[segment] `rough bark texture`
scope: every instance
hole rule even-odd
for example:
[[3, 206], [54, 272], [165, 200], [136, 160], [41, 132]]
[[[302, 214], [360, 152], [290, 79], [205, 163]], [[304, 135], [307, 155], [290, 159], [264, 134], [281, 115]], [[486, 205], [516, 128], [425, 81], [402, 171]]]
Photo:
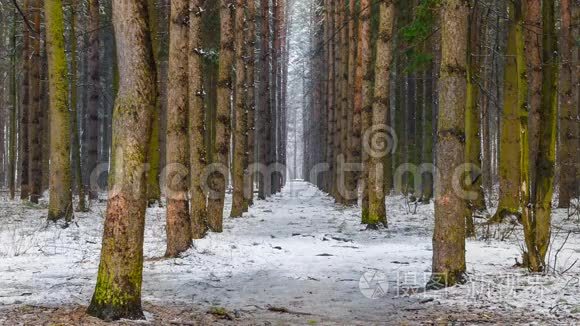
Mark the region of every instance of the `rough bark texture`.
[[[516, 56], [517, 52], [516, 41], [519, 36], [520, 31], [516, 23], [512, 20], [509, 25], [507, 49], [505, 61], [504, 78], [503, 107], [501, 114], [501, 128], [499, 150], [500, 155], [499, 160], [500, 194], [498, 207], [494, 219], [496, 221], [500, 221], [507, 215], [520, 215], [520, 201], [521, 173], [520, 158], [522, 147], [522, 142], [520, 130], [513, 127], [519, 125], [520, 113], [520, 109], [518, 105], [518, 81], [519, 81]], [[511, 16], [514, 17], [512, 5]]]
[[[268, 148], [271, 138], [269, 130], [271, 121], [270, 110], [271, 103], [270, 92], [270, 53], [269, 49], [270, 45], [269, 0], [261, 0], [261, 23], [262, 27], [261, 36], [260, 61], [260, 101], [259, 109], [260, 113], [259, 134], [260, 134], [258, 160], [261, 165], [265, 166], [268, 162]], [[271, 181], [269, 175], [262, 173], [258, 173], [258, 180], [259, 184], [258, 191], [258, 195], [259, 199], [264, 199], [270, 195], [271, 187]]]
[[50, 98], [50, 170], [48, 219], [53, 221], [64, 219], [68, 222], [73, 218], [72, 195], [72, 183], [70, 154], [71, 144], [71, 130], [70, 115], [67, 103], [68, 92], [67, 71], [64, 36], [64, 17], [61, 0], [45, 1], [45, 8], [47, 43], [49, 74]]
[[[358, 40], [357, 69], [356, 83], [357, 91], [360, 86], [360, 92], [355, 100], [359, 104], [355, 107], [360, 108], [361, 120], [361, 134], [366, 135], [371, 127], [372, 123], [372, 84], [371, 63], [372, 59], [370, 46], [371, 36], [371, 25], [370, 27], [371, 11], [370, 0], [361, 0], [361, 7], [359, 19]], [[370, 157], [368, 151], [363, 148], [362, 157], [363, 161], [362, 186], [362, 223], [368, 223], [369, 193], [369, 169]]]
[[[160, 96], [157, 96], [156, 110], [154, 112], [153, 122], [149, 141], [149, 145], [147, 179], [147, 189], [148, 205], [152, 206], [156, 204], [160, 205], [161, 192], [159, 180], [160, 172], [160, 151], [161, 111], [163, 107]], [[158, 5], [160, 0], [147, 0], [149, 23], [154, 58], [157, 71], [160, 71], [162, 64], [162, 41], [159, 36], [161, 28], [162, 16], [161, 9]], [[158, 91], [163, 82], [158, 73], [157, 78]]]
[[[369, 187], [368, 191], [369, 199], [369, 207], [367, 221], [364, 221], [370, 226], [376, 226], [379, 224], [387, 224], [386, 210], [385, 205], [385, 183], [384, 172], [385, 156], [389, 155], [388, 150], [389, 145], [386, 116], [390, 115], [389, 108], [391, 66], [393, 59], [392, 48], [395, 17], [395, 6], [393, 1], [382, 1], [379, 6], [379, 11], [380, 18], [377, 42], [377, 53], [375, 65], [375, 77], [374, 94], [372, 112], [372, 127], [373, 131], [369, 143], [365, 140], [365, 146], [368, 146], [370, 159], [368, 173]], [[382, 140], [382, 146], [373, 146]]]
[[202, 173], [206, 167], [206, 148], [204, 143], [205, 125], [204, 98], [202, 67], [201, 34], [202, 16], [203, 12], [201, 0], [195, 0], [191, 3], [189, 23], [189, 93], [189, 137], [190, 187], [190, 214], [192, 237], [194, 239], [199, 239], [205, 236], [207, 229], [207, 197], [202, 188]]
[[445, 0], [442, 5], [441, 33], [442, 37], [442, 45], [438, 126], [437, 161], [440, 175], [438, 181], [438, 191], [435, 201], [435, 227], [433, 237], [433, 259], [432, 274], [429, 287], [440, 287], [451, 286], [463, 280], [466, 268], [465, 257], [465, 215], [466, 205], [454, 186], [454, 174], [460, 169], [465, 157], [464, 139], [465, 135], [465, 112], [467, 82], [466, 77], [466, 60], [468, 33], [468, 4], [466, 0]]
[[[575, 39], [579, 35], [574, 36], [572, 32], [572, 15], [571, 0], [562, 0], [560, 5], [561, 13], [561, 37], [559, 53], [561, 61], [560, 82], [559, 95], [560, 93], [559, 136], [560, 145], [559, 148], [560, 168], [559, 189], [559, 198], [558, 207], [562, 208], [566, 208], [570, 207], [570, 200], [578, 196], [579, 180], [578, 171], [579, 165], [578, 160], [580, 156], [579, 132], [580, 128], [579, 115], [579, 104], [573, 96], [573, 51]], [[574, 24], [580, 24], [577, 20]]]
[[189, 155], [188, 130], [188, 66], [189, 4], [187, 0], [172, 0], [171, 5], [170, 30], [169, 59], [169, 77], [168, 84], [167, 141], [166, 154], [167, 164], [165, 169], [166, 177], [165, 182], [167, 201], [166, 229], [167, 239], [167, 247], [165, 255], [169, 257], [175, 257], [190, 248], [192, 236], [190, 224], [188, 193]]
[[[87, 145], [86, 153], [87, 153], [85, 173], [91, 174], [95, 169], [98, 163], [99, 131], [99, 121], [98, 112], [99, 108], [100, 86], [99, 46], [99, 33], [94, 31], [99, 30], [99, 0], [89, 0], [89, 30], [94, 32], [89, 33], [88, 55], [89, 93], [87, 112]], [[98, 184], [89, 184], [89, 200], [94, 200], [98, 198]]]
[[485, 210], [486, 206], [482, 183], [481, 168], [482, 164], [480, 128], [481, 115], [479, 102], [479, 87], [478, 82], [480, 78], [481, 66], [480, 35], [482, 31], [481, 26], [480, 8], [474, 6], [470, 8], [469, 37], [469, 48], [467, 66], [467, 91], [466, 114], [466, 163], [470, 164], [468, 167], [468, 188], [474, 196], [468, 200], [469, 207], [470, 211], [467, 215], [467, 228], [468, 236], [474, 236], [473, 212]]
[[77, 12], [78, 8], [77, 1], [73, 0], [71, 3], [71, 20], [70, 24], [71, 28], [70, 45], [71, 60], [70, 85], [71, 89], [70, 102], [70, 116], [72, 132], [72, 142], [71, 146], [72, 152], [72, 161], [75, 185], [79, 198], [77, 209], [77, 211], [87, 211], [85, 200], [84, 189], [83, 185], [80, 146], [80, 127], [78, 121], [78, 69], [77, 42], [78, 42], [76, 29], [77, 25]]
[[16, 187], [16, 158], [17, 144], [16, 140], [17, 134], [16, 130], [17, 128], [17, 89], [16, 64], [17, 60], [16, 55], [17, 50], [16, 35], [16, 19], [17, 13], [15, 8], [12, 15], [12, 23], [10, 35], [10, 45], [12, 53], [10, 62], [11, 66], [10, 75], [10, 101], [11, 105], [9, 131], [10, 133], [8, 147], [9, 152], [8, 177], [9, 196], [12, 201], [15, 197]]
[[551, 232], [551, 206], [554, 188], [557, 128], [557, 105], [558, 93], [557, 89], [558, 71], [557, 44], [555, 12], [555, 0], [546, 0], [542, 6], [543, 40], [543, 71], [542, 96], [540, 114], [540, 135], [537, 164], [534, 219], [535, 217], [535, 244], [539, 262], [537, 266], [530, 265], [529, 268], [533, 271], [539, 271], [543, 270], [550, 240]]
[[[22, 45], [22, 70], [20, 102], [20, 116], [19, 139], [20, 181], [20, 198], [24, 200], [28, 200], [30, 195], [29, 174], [29, 139], [28, 141], [29, 127], [30, 97], [30, 67], [31, 63], [30, 56], [30, 32], [27, 26], [24, 25]], [[24, 0], [24, 12], [28, 14], [30, 5], [30, 0]]]
[[[247, 107], [248, 111], [247, 115], [248, 123], [248, 133], [247, 137], [248, 147], [248, 165], [252, 165], [255, 161], [256, 151], [255, 140], [256, 142], [256, 114], [256, 99], [255, 76], [255, 65], [256, 57], [255, 53], [256, 39], [256, 6], [255, 1], [248, 1], [247, 15], [248, 27], [246, 33], [247, 63], [246, 69], [247, 75]], [[245, 181], [245, 194], [248, 206], [253, 205], [254, 189], [254, 178], [253, 174], [255, 171], [251, 170], [250, 173]]]
[[[347, 97], [348, 101], [348, 123], [349, 127], [348, 144], [348, 150], [347, 161], [350, 163], [361, 163], [361, 115], [360, 102], [358, 110], [355, 106], [356, 97], [361, 95], [356, 93], [357, 90], [355, 84], [357, 68], [357, 60], [356, 56], [360, 42], [356, 42], [358, 32], [355, 28], [356, 14], [356, 0], [349, 0], [349, 15], [348, 24], [349, 42], [347, 43], [349, 47], [348, 66], [348, 83], [347, 87], [348, 93]], [[346, 173], [346, 187], [347, 192], [345, 204], [350, 205], [356, 205], [358, 201], [358, 181], [359, 175], [358, 171], [354, 171]], [[361, 92], [360, 85], [357, 91]]]
[[215, 156], [212, 162], [215, 168], [210, 176], [209, 185], [211, 192], [208, 203], [208, 224], [210, 229], [215, 232], [222, 232], [223, 228], [223, 216], [225, 193], [228, 176], [228, 159], [230, 145], [231, 123], [231, 107], [232, 73], [231, 69], [234, 59], [234, 54], [233, 15], [232, 11], [235, 6], [231, 0], [220, 0], [220, 26], [221, 33], [220, 46], [218, 82], [216, 139], [214, 147]]
[[234, 139], [234, 149], [232, 166], [233, 186], [233, 192], [232, 205], [230, 217], [241, 217], [247, 206], [247, 199], [244, 193], [244, 180], [247, 179], [248, 157], [248, 141], [247, 137], [248, 129], [248, 118], [246, 112], [247, 96], [245, 62], [246, 58], [245, 47], [245, 36], [244, 32], [245, 22], [245, 8], [248, 1], [240, 0], [236, 0], [235, 19], [235, 78], [235, 100]]
[[[40, 35], [36, 35], [32, 38], [31, 51], [32, 49], [31, 70], [31, 99], [29, 117], [29, 138], [30, 160], [29, 172], [30, 180], [30, 201], [37, 204], [42, 194], [41, 147], [40, 109], [41, 111], [41, 89], [40, 74], [41, 58], [40, 53], [41, 49], [40, 42]], [[35, 0], [33, 16], [34, 27], [36, 31], [41, 31], [41, 12], [42, 2], [39, 0]]]
[[143, 257], [143, 240], [145, 212], [147, 204], [145, 171], [144, 166], [147, 161], [148, 143], [151, 130], [153, 112], [156, 104], [156, 70], [148, 25], [146, 0], [114, 0], [113, 5], [113, 20], [115, 31], [119, 72], [119, 90], [115, 103], [113, 124], [112, 173], [109, 183], [109, 195], [97, 282], [88, 313], [105, 320], [130, 319], [140, 319], [144, 317], [141, 306], [141, 292]]

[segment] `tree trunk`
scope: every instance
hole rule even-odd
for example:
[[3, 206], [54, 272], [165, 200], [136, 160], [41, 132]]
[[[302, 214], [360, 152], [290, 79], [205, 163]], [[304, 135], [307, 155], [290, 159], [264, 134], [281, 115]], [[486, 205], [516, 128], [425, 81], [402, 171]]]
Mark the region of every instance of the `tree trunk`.
[[[375, 80], [372, 113], [372, 119], [371, 134], [365, 136], [364, 146], [367, 147], [369, 158], [368, 178], [369, 182], [369, 206], [368, 215], [366, 223], [370, 227], [376, 227], [380, 224], [387, 225], [387, 220], [385, 204], [385, 189], [384, 168], [385, 156], [389, 155], [389, 137], [386, 117], [389, 115], [390, 83], [391, 66], [393, 59], [392, 46], [392, 42], [395, 18], [395, 6], [393, 2], [381, 2], [379, 6], [380, 10], [379, 14], [380, 18], [377, 43], [377, 53], [375, 67]], [[385, 140], [385, 147], [378, 148], [374, 146], [377, 139]], [[369, 140], [366, 136], [370, 136]]]
[[[147, 179], [147, 190], [148, 206], [154, 206], [156, 203], [160, 206], [161, 191], [159, 182], [160, 170], [160, 142], [161, 116], [162, 105], [160, 96], [157, 96], [156, 110], [154, 112], [153, 123], [149, 143]], [[157, 5], [159, 0], [147, 0], [148, 4], [148, 11], [149, 27], [151, 31], [151, 38], [153, 50], [153, 54], [157, 71], [159, 71], [162, 64], [161, 55], [162, 49], [161, 45], [160, 32], [161, 19], [160, 18], [160, 9]], [[158, 93], [162, 82], [160, 74], [157, 74], [157, 91]]]
[[[30, 183], [30, 201], [37, 204], [42, 194], [41, 147], [41, 130], [40, 126], [41, 96], [41, 86], [40, 75], [41, 57], [40, 34], [37, 34], [32, 40], [32, 58], [30, 62], [31, 82], [31, 99], [29, 117], [29, 138], [30, 160], [29, 171]], [[39, 0], [35, 0], [33, 16], [34, 29], [40, 33], [41, 27], [41, 12], [42, 2]]]
[[[361, 113], [360, 102], [358, 109], [355, 105], [356, 97], [362, 95], [356, 93], [357, 89], [355, 86], [357, 69], [357, 53], [360, 42], [356, 42], [358, 32], [355, 28], [356, 12], [356, 0], [349, 0], [349, 9], [348, 24], [349, 42], [347, 43], [349, 47], [348, 66], [348, 83], [347, 87], [348, 93], [348, 104], [347, 108], [348, 112], [348, 124], [350, 127], [347, 146], [348, 156], [347, 163], [361, 163]], [[346, 196], [345, 205], [356, 205], [358, 201], [358, 185], [359, 171], [347, 171], [345, 176], [346, 178]], [[359, 79], [359, 83], [362, 83], [362, 75]], [[360, 85], [357, 90], [361, 92]]]
[[87, 211], [85, 200], [84, 189], [83, 185], [80, 149], [80, 133], [78, 120], [78, 83], [77, 85], [78, 76], [77, 39], [76, 30], [77, 12], [78, 8], [77, 4], [77, 0], [72, 0], [71, 5], [71, 28], [70, 49], [71, 63], [70, 84], [71, 93], [70, 97], [71, 99], [70, 106], [71, 110], [70, 114], [72, 133], [72, 161], [74, 172], [74, 178], [79, 199], [77, 211], [82, 212]]
[[[360, 111], [361, 119], [361, 135], [367, 136], [370, 131], [372, 123], [372, 80], [371, 67], [372, 59], [370, 43], [371, 41], [371, 28], [370, 24], [371, 14], [371, 4], [370, 0], [361, 0], [360, 7], [358, 34], [357, 67], [355, 86], [355, 108]], [[369, 170], [370, 156], [367, 150], [363, 147], [362, 158], [363, 165], [362, 180], [362, 206], [361, 219], [363, 224], [367, 224], [370, 222], [369, 215]]]
[[189, 4], [187, 0], [173, 0], [171, 4], [169, 59], [169, 78], [168, 83], [167, 146], [166, 151], [167, 165], [165, 169], [166, 181], [167, 213], [166, 217], [167, 223], [166, 229], [167, 239], [166, 257], [176, 257], [190, 247], [192, 237], [189, 210], [187, 176], [189, 172], [188, 111], [188, 38]]
[[226, 183], [228, 176], [228, 166], [231, 130], [231, 115], [232, 67], [234, 56], [233, 16], [232, 11], [235, 6], [231, 0], [220, 0], [220, 24], [221, 36], [220, 43], [218, 93], [216, 136], [214, 148], [215, 156], [213, 162], [215, 168], [210, 176], [209, 186], [212, 191], [209, 197], [208, 208], [208, 224], [210, 229], [215, 232], [222, 232], [223, 228], [223, 217]]
[[[112, 174], [110, 178], [110, 187], [97, 283], [88, 311], [90, 315], [109, 321], [121, 319], [140, 319], [144, 318], [141, 306], [141, 291], [143, 260], [143, 241], [145, 214], [147, 203], [147, 188], [144, 167], [147, 161], [148, 144], [156, 102], [156, 70], [148, 23], [147, 4], [142, 0], [119, 1], [115, 0], [113, 4], [113, 20], [115, 31], [119, 72], [119, 90], [115, 103], [112, 156]], [[142, 140], [136, 143], [135, 139]]]
[[481, 75], [480, 59], [481, 50], [480, 52], [481, 16], [480, 9], [476, 3], [470, 8], [469, 23], [467, 69], [467, 89], [466, 118], [466, 157], [465, 161], [469, 164], [467, 168], [468, 178], [467, 188], [471, 192], [468, 201], [469, 212], [467, 214], [467, 236], [471, 237], [475, 235], [475, 231], [473, 221], [473, 214], [486, 208], [484, 192], [483, 193], [481, 168], [482, 164], [481, 157], [481, 148], [480, 123], [481, 119], [480, 106], [478, 106], [479, 96], [479, 88], [478, 81]]
[[[262, 13], [261, 20], [262, 27], [260, 57], [260, 105], [259, 109], [260, 113], [259, 133], [263, 138], [259, 140], [259, 163], [264, 168], [268, 163], [268, 147], [270, 143], [271, 137], [269, 130], [271, 121], [270, 110], [271, 103], [270, 92], [270, 84], [269, 80], [270, 76], [270, 33], [269, 10], [270, 12], [269, 0], [261, 0], [261, 9]], [[259, 185], [259, 189], [258, 198], [263, 199], [270, 195], [271, 187], [270, 175], [266, 174], [265, 171], [259, 171], [258, 177]]]
[[16, 67], [17, 61], [16, 54], [17, 50], [16, 35], [16, 21], [17, 13], [15, 8], [12, 17], [12, 22], [10, 40], [10, 46], [12, 53], [10, 60], [10, 99], [11, 105], [9, 131], [10, 132], [9, 141], [9, 160], [8, 183], [10, 195], [10, 199], [15, 199], [16, 183], [16, 159], [17, 143], [16, 139], [17, 135], [17, 82]]
[[[88, 55], [89, 95], [87, 113], [87, 144], [88, 142], [86, 165], [85, 173], [91, 175], [97, 166], [98, 162], [99, 134], [99, 119], [98, 115], [100, 92], [101, 92], [100, 85], [99, 47], [99, 28], [100, 24], [99, 19], [99, 0], [89, 0], [89, 33]], [[89, 200], [94, 200], [98, 199], [98, 184], [89, 184]], [[90, 180], [90, 182], [97, 182], [97, 180]]]
[[[20, 98], [20, 117], [19, 140], [20, 153], [19, 157], [20, 163], [20, 198], [23, 200], [28, 200], [30, 195], [29, 174], [29, 163], [30, 159], [29, 150], [29, 139], [28, 141], [29, 127], [30, 97], [30, 69], [31, 65], [30, 54], [30, 32], [27, 26], [24, 26], [22, 52], [22, 82], [21, 86], [22, 90]], [[24, 11], [27, 15], [30, 11], [30, 0], [24, 0]]]
[[67, 103], [67, 70], [64, 39], [64, 16], [61, 0], [45, 1], [45, 11], [49, 75], [50, 97], [50, 163], [49, 202], [48, 219], [53, 222], [64, 218], [67, 223], [73, 219], [71, 162], [70, 158], [71, 142], [70, 136], [71, 132], [70, 114]]
[[560, 55], [561, 63], [559, 99], [560, 104], [559, 125], [559, 138], [560, 144], [559, 149], [560, 167], [559, 190], [559, 198], [558, 207], [563, 208], [569, 208], [571, 199], [578, 197], [579, 177], [577, 172], [580, 165], [577, 161], [580, 156], [578, 109], [579, 103], [575, 102], [572, 89], [573, 85], [573, 74], [572, 69], [574, 41], [575, 41], [571, 28], [571, 0], [562, 0], [560, 5], [561, 11], [561, 28]]
[[247, 5], [247, 1], [241, 0], [236, 0], [235, 15], [235, 78], [235, 118], [233, 122], [234, 126], [234, 147], [232, 172], [233, 180], [233, 192], [232, 205], [230, 217], [241, 217], [247, 206], [247, 199], [244, 190], [244, 180], [247, 179], [248, 159], [248, 141], [247, 137], [248, 129], [248, 118], [246, 113], [247, 109], [246, 69], [245, 36], [244, 32], [245, 28], [245, 10]]
[[465, 136], [465, 113], [467, 82], [465, 73], [467, 69], [468, 17], [468, 0], [445, 0], [442, 5], [441, 32], [442, 37], [438, 126], [437, 131], [437, 162], [443, 162], [439, 164], [438, 195], [435, 201], [435, 227], [433, 237], [433, 258], [432, 275], [428, 284], [428, 288], [437, 288], [451, 286], [463, 281], [466, 268], [465, 255], [465, 218], [466, 204], [454, 187], [454, 176], [465, 160], [465, 146], [463, 140]]
[[[522, 148], [521, 130], [513, 127], [520, 124], [520, 109], [518, 105], [518, 97], [519, 93], [518, 86], [517, 53], [516, 41], [519, 36], [517, 23], [510, 21], [509, 25], [508, 40], [504, 73], [504, 82], [503, 109], [501, 115], [501, 127], [499, 152], [500, 197], [497, 211], [493, 220], [497, 222], [502, 221], [505, 216], [510, 215], [519, 215], [520, 204], [521, 178], [520, 155]], [[512, 9], [509, 13], [514, 17]]]
[[555, 30], [556, 21], [554, 15], [555, 0], [548, 0], [542, 5], [543, 41], [543, 71], [542, 96], [540, 114], [540, 134], [537, 169], [534, 213], [535, 223], [535, 247], [537, 251], [539, 264], [535, 266], [531, 265], [528, 267], [533, 271], [543, 271], [545, 264], [545, 260], [551, 236], [551, 205], [554, 187], [557, 128], [557, 98], [558, 94], [557, 85], [558, 76], [557, 39]]
[[[248, 26], [245, 37], [247, 41], [246, 45], [248, 54], [246, 67], [247, 75], [247, 107], [248, 111], [247, 115], [248, 125], [248, 133], [247, 137], [248, 147], [248, 165], [252, 167], [255, 162], [256, 148], [255, 144], [256, 124], [255, 120], [256, 118], [256, 99], [255, 76], [255, 65], [256, 57], [255, 53], [256, 39], [256, 12], [255, 1], [248, 1], [247, 16]], [[254, 189], [254, 175], [255, 169], [248, 171], [249, 175], [244, 184], [245, 192], [247, 199], [248, 206], [253, 205]]]
[[207, 198], [205, 193], [202, 188], [203, 181], [202, 176], [207, 164], [206, 149], [204, 142], [205, 126], [205, 116], [202, 65], [203, 59], [201, 50], [201, 33], [203, 10], [201, 0], [194, 0], [190, 8], [189, 31], [189, 113], [189, 138], [190, 188], [190, 214], [192, 237], [194, 239], [199, 239], [204, 237], [208, 228], [206, 219], [207, 215]]

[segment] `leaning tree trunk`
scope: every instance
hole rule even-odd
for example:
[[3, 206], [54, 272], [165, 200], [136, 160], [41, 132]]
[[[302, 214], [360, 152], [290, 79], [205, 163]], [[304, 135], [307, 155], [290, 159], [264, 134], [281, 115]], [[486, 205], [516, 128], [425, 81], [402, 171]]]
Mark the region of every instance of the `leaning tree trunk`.
[[192, 238], [197, 239], [203, 238], [207, 230], [207, 226], [206, 215], [207, 217], [206, 195], [202, 188], [202, 174], [206, 167], [206, 148], [204, 142], [205, 127], [204, 96], [202, 70], [203, 54], [201, 40], [202, 17], [204, 12], [201, 0], [194, 0], [191, 4], [190, 11], [189, 26], [189, 63], [189, 121], [188, 128], [189, 132], [190, 194], [190, 214]]
[[189, 171], [188, 116], [188, 39], [189, 35], [188, 26], [185, 22], [189, 21], [189, 4], [187, 0], [172, 0], [171, 5], [169, 60], [169, 78], [168, 82], [167, 143], [166, 153], [167, 165], [165, 169], [167, 205], [166, 223], [167, 245], [165, 257], [176, 257], [190, 247], [192, 237], [190, 225], [187, 176]]
[[71, 146], [70, 135], [71, 131], [70, 116], [67, 103], [68, 94], [67, 70], [64, 39], [64, 17], [61, 0], [45, 1], [45, 11], [49, 73], [50, 113], [50, 162], [49, 201], [48, 220], [55, 221], [63, 218], [69, 223], [73, 216], [72, 197], [72, 182], [70, 152]]
[[[376, 227], [380, 224], [387, 225], [387, 220], [385, 204], [385, 184], [384, 171], [385, 157], [389, 155], [390, 147], [389, 135], [387, 123], [387, 117], [390, 113], [389, 106], [391, 65], [393, 60], [392, 45], [395, 17], [395, 6], [393, 2], [381, 2], [379, 8], [380, 18], [377, 43], [377, 53], [375, 67], [375, 80], [372, 113], [372, 128], [366, 132], [363, 144], [368, 151], [369, 158], [368, 177], [369, 184], [368, 186], [369, 206], [366, 224], [370, 227]], [[384, 143], [377, 147], [377, 140]]]
[[441, 33], [442, 37], [438, 127], [437, 132], [438, 140], [436, 153], [439, 164], [438, 195], [435, 200], [435, 225], [433, 237], [433, 258], [432, 275], [428, 285], [432, 288], [451, 286], [463, 280], [466, 268], [465, 255], [465, 219], [466, 203], [454, 187], [454, 174], [461, 169], [465, 156], [464, 140], [465, 134], [465, 113], [467, 82], [465, 73], [467, 68], [468, 16], [468, 0], [445, 0], [442, 5]]
[[[91, 31], [89, 35], [88, 61], [89, 79], [89, 95], [87, 113], [87, 141], [88, 145], [86, 151], [87, 152], [85, 173], [90, 176], [97, 166], [98, 162], [99, 128], [99, 121], [98, 112], [99, 108], [100, 86], [99, 46], [99, 13], [99, 0], [89, 0], [89, 31]], [[98, 199], [98, 180], [90, 180], [89, 183], [94, 182], [94, 184], [89, 184], [89, 200], [94, 200]]]
[[233, 193], [231, 213], [230, 217], [241, 217], [247, 206], [247, 199], [244, 193], [244, 181], [247, 177], [248, 159], [248, 141], [247, 137], [248, 129], [248, 118], [246, 114], [246, 101], [247, 103], [245, 60], [246, 62], [245, 43], [245, 14], [244, 12], [248, 1], [240, 0], [236, 0], [235, 19], [235, 71], [235, 98], [234, 143], [233, 164], [232, 168], [233, 184]]
[[114, 0], [113, 5], [113, 18], [119, 62], [119, 89], [115, 103], [113, 125], [112, 174], [109, 181], [109, 194], [97, 283], [88, 312], [91, 315], [108, 321], [122, 319], [140, 319], [144, 317], [141, 306], [141, 291], [143, 260], [143, 241], [145, 214], [147, 203], [147, 189], [144, 166], [147, 162], [148, 144], [156, 102], [156, 69], [154, 61], [147, 16], [147, 7], [144, 0]]
[[228, 176], [228, 164], [230, 144], [231, 124], [231, 109], [232, 72], [231, 69], [234, 57], [233, 38], [233, 22], [232, 11], [235, 6], [232, 0], [220, 0], [220, 25], [221, 35], [220, 44], [219, 67], [218, 94], [216, 138], [214, 149], [215, 156], [213, 162], [214, 168], [211, 174], [209, 183], [211, 190], [208, 203], [208, 224], [210, 229], [215, 232], [222, 232], [223, 228], [223, 217], [226, 183]]
[[[31, 103], [29, 115], [29, 135], [30, 163], [29, 167], [30, 187], [30, 201], [37, 204], [42, 194], [41, 147], [40, 109], [41, 111], [41, 84], [40, 75], [41, 57], [40, 53], [41, 49], [40, 34], [36, 34], [32, 41], [31, 77]], [[41, 12], [42, 2], [39, 0], [35, 0], [34, 11], [33, 15], [34, 27], [36, 31], [40, 32], [41, 28]]]

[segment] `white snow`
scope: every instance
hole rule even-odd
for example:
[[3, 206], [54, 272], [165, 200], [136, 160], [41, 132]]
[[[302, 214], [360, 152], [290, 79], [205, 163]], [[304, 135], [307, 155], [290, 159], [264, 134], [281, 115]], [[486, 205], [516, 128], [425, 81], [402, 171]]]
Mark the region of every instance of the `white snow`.
[[[304, 181], [289, 182], [282, 193], [264, 201], [258, 201], [242, 219], [225, 219], [224, 232], [194, 242], [194, 247], [178, 259], [162, 259], [165, 249], [165, 208], [152, 208], [147, 211], [144, 254], [146, 258], [143, 277], [143, 300], [155, 303], [176, 303], [188, 305], [215, 306], [249, 310], [271, 305], [286, 307], [291, 310], [338, 318], [377, 321], [383, 320], [386, 307], [411, 310], [440, 305], [446, 305], [499, 312], [519, 311], [548, 318], [566, 318], [570, 321], [580, 318], [580, 265], [572, 265], [580, 256], [580, 227], [576, 221], [564, 221], [565, 211], [555, 210], [554, 225], [567, 230], [575, 230], [558, 253], [557, 270], [565, 274], [531, 275], [521, 268], [513, 267], [517, 259], [521, 261], [521, 230], [518, 226], [510, 233], [511, 226], [478, 227], [478, 234], [495, 234], [488, 240], [467, 240], [468, 283], [441, 291], [422, 292], [421, 288], [430, 274], [432, 250], [433, 205], [419, 205], [416, 214], [410, 213], [402, 196], [388, 197], [389, 229], [368, 231], [359, 223], [359, 208], [343, 208], [334, 204], [332, 199]], [[96, 204], [90, 213], [77, 213], [76, 222], [67, 229], [45, 223], [46, 208], [3, 200], [0, 222], [0, 305], [37, 304], [45, 305], [88, 304], [94, 285], [99, 258], [105, 203]], [[366, 297], [359, 287], [362, 275], [383, 275], [387, 277], [380, 284], [386, 295], [374, 300]], [[568, 232], [554, 231], [554, 243], [550, 258], [552, 263]]]

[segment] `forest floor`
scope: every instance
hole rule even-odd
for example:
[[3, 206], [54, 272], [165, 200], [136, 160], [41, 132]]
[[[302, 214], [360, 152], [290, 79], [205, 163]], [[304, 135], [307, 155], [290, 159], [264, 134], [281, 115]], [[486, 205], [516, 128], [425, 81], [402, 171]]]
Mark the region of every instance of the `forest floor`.
[[[294, 180], [282, 192], [265, 201], [258, 201], [242, 219], [225, 219], [224, 232], [195, 241], [193, 248], [177, 259], [165, 259], [165, 209], [151, 208], [147, 213], [144, 254], [143, 298], [147, 321], [139, 324], [166, 325], [286, 325], [449, 324], [515, 324], [580, 323], [580, 261], [580, 226], [575, 218], [567, 219], [564, 210], [555, 210], [553, 242], [550, 258], [551, 272], [544, 275], [532, 275], [514, 265], [521, 260], [521, 230], [514, 222], [495, 226], [478, 226], [478, 238], [467, 240], [468, 283], [444, 290], [424, 292], [423, 287], [430, 275], [432, 253], [433, 205], [411, 205], [401, 196], [388, 197], [389, 229], [367, 230], [359, 223], [359, 209], [335, 206], [332, 199], [307, 183]], [[99, 259], [105, 203], [96, 203], [90, 213], [77, 213], [75, 223], [68, 228], [46, 223], [46, 204], [34, 205], [2, 200], [0, 218], [0, 325], [63, 324], [101, 325], [99, 321], [84, 314], [92, 293]], [[135, 322], [124, 321], [117, 324], [131, 324]]]

